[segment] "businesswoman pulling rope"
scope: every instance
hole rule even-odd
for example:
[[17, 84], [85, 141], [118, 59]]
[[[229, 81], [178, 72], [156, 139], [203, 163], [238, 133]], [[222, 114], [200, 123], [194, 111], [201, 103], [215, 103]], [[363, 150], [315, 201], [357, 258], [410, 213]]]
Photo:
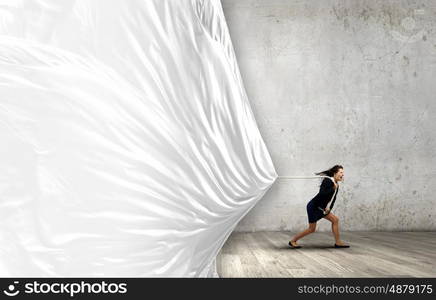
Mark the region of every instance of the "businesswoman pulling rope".
[[339, 218], [332, 213], [331, 212], [335, 202], [337, 193], [339, 189], [339, 181], [342, 181], [344, 176], [344, 171], [342, 165], [336, 165], [325, 171], [317, 173], [315, 174], [326, 176], [321, 183], [319, 192], [313, 199], [309, 201], [306, 207], [308, 216], [309, 226], [307, 229], [294, 236], [289, 242], [289, 246], [292, 248], [302, 248], [297, 243], [298, 240], [311, 233], [315, 232], [317, 221], [324, 217], [332, 223], [332, 230], [335, 240], [334, 248], [346, 248], [351, 247], [340, 240], [339, 231]]

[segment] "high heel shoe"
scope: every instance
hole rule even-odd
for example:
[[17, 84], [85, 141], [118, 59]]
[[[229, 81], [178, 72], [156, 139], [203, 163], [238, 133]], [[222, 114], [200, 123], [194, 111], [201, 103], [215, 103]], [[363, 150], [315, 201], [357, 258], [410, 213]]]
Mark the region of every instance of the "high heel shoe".
[[334, 247], [337, 248], [348, 248], [351, 246], [347, 245], [337, 245], [335, 242]]
[[290, 247], [296, 249], [301, 248], [301, 246], [297, 245], [294, 246], [291, 242], [290, 240], [289, 243], [288, 243]]

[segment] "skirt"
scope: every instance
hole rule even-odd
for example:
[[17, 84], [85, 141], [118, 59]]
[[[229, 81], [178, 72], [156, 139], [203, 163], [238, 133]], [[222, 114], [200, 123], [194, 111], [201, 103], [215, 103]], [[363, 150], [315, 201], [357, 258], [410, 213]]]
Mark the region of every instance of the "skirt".
[[308, 216], [308, 222], [311, 223], [315, 223], [319, 220], [325, 216], [323, 211], [322, 211], [317, 207], [315, 205], [313, 201], [311, 199], [307, 205], [306, 207]]

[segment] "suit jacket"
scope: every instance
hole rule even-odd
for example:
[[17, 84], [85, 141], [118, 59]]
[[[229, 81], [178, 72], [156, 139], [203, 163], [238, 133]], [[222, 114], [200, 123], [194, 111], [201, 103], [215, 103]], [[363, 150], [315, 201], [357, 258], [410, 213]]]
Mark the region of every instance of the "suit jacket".
[[320, 188], [319, 193], [310, 201], [314, 201], [315, 207], [319, 208], [320, 210], [324, 210], [327, 206], [330, 201], [331, 201], [330, 207], [329, 205], [330, 210], [333, 208], [339, 188], [339, 186], [337, 183], [337, 188], [335, 191], [334, 187], [333, 178], [324, 178], [320, 186]]

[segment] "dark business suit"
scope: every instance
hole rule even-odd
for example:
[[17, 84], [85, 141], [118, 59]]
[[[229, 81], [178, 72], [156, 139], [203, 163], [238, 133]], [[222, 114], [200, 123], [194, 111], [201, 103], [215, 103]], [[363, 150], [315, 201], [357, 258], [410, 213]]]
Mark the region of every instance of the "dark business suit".
[[339, 188], [339, 186], [337, 183], [337, 189], [335, 190], [333, 181], [329, 178], [324, 178], [320, 186], [319, 192], [307, 205], [307, 211], [308, 215], [309, 223], [314, 223], [325, 216], [323, 211], [327, 206], [330, 201], [330, 207], [329, 205], [330, 210], [333, 208]]

